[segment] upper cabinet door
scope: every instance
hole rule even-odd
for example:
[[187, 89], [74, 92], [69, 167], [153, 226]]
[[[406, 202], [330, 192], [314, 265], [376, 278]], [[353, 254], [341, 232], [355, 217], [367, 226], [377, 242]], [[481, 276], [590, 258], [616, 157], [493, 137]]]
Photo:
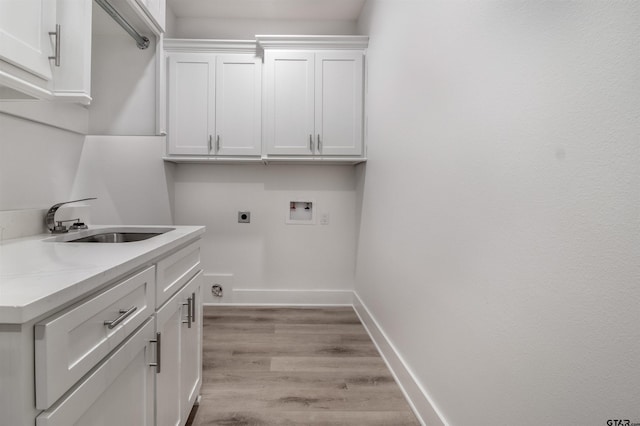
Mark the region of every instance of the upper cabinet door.
[[361, 51], [328, 51], [316, 53], [316, 61], [315, 108], [316, 152], [321, 155], [362, 155], [363, 101], [363, 55]]
[[215, 57], [210, 55], [175, 54], [169, 57], [169, 91], [168, 95], [169, 113], [168, 133], [169, 149], [169, 154], [192, 155], [207, 155], [212, 151], [215, 132]]
[[[54, 55], [53, 47], [56, 41], [54, 37], [50, 38], [49, 32], [55, 32], [56, 22], [56, 9], [55, 0], [0, 0], [0, 59], [10, 64], [28, 72], [46, 81], [52, 80], [52, 66], [48, 57]], [[0, 65], [0, 72], [4, 71], [4, 66]]]
[[261, 60], [252, 55], [222, 55], [217, 57], [216, 74], [216, 133], [214, 153], [221, 156], [244, 156], [251, 155], [260, 156], [261, 149]]
[[314, 126], [314, 54], [310, 52], [299, 52], [265, 51], [265, 70], [266, 118], [265, 135], [268, 154], [283, 155], [308, 155], [313, 154], [314, 146], [313, 138]]

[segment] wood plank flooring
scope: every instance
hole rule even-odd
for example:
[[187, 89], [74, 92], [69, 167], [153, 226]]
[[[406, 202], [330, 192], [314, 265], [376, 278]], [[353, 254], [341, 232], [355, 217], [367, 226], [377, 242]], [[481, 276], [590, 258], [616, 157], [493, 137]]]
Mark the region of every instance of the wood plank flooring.
[[288, 308], [211, 306], [204, 308], [203, 337], [203, 381], [200, 406], [192, 413], [190, 424], [195, 426], [214, 425], [240, 426], [259, 425], [420, 425], [352, 308]]

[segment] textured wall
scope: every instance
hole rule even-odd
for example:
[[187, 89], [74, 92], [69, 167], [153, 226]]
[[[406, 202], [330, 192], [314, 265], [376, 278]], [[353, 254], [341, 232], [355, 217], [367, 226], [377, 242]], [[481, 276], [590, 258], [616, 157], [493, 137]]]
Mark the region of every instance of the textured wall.
[[361, 221], [355, 289], [451, 425], [604, 425], [611, 417], [640, 422], [638, 395], [640, 348], [640, 79], [640, 2], [384, 1], [369, 1], [359, 27], [371, 36], [368, 57], [368, 162], [359, 173]]

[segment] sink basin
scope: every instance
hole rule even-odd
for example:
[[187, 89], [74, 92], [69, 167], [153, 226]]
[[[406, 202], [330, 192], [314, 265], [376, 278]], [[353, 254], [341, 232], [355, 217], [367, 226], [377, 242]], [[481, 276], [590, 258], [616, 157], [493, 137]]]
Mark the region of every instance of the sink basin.
[[76, 232], [70, 232], [66, 234], [44, 240], [50, 242], [81, 243], [126, 243], [146, 240], [173, 230], [175, 228], [141, 227], [111, 227], [107, 228], [103, 228], [84, 230]]
[[107, 233], [102, 233], [80, 238], [67, 241], [65, 242], [80, 242], [103, 243], [120, 243], [140, 241], [148, 239], [161, 234], [160, 233], [122, 232], [109, 232]]

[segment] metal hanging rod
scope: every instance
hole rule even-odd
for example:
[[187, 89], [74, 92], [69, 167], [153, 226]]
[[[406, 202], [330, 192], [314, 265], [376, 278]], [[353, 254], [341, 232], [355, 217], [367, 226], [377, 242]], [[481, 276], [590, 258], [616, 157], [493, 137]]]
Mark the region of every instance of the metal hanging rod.
[[145, 49], [149, 47], [150, 42], [149, 38], [138, 33], [133, 26], [131, 26], [121, 14], [106, 0], [95, 0], [96, 3], [104, 9], [107, 14], [108, 14], [136, 41], [137, 47], [141, 49]]

